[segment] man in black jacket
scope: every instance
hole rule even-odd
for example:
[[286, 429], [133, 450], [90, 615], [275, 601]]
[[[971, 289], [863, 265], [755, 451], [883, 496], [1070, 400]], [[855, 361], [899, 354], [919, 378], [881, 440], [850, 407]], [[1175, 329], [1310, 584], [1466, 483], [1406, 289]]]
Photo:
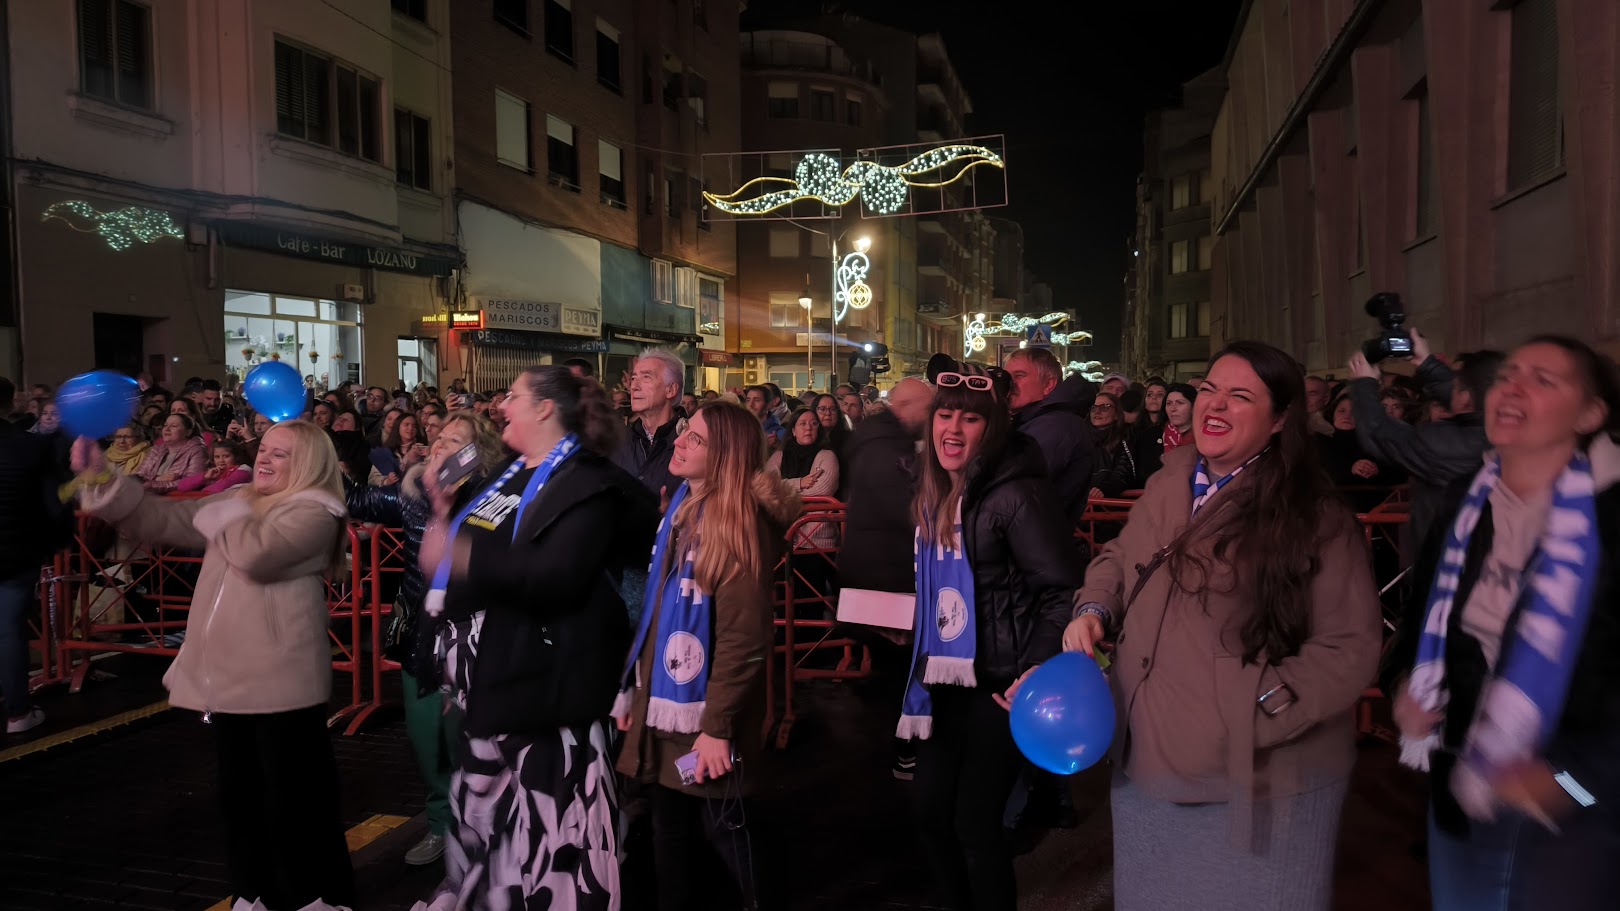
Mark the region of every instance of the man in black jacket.
[[914, 592], [915, 582], [913, 567], [913, 523], [910, 510], [915, 481], [916, 445], [926, 427], [934, 390], [920, 378], [905, 378], [890, 391], [888, 409], [862, 421], [840, 453], [847, 504], [847, 517], [838, 566], [840, 587], [889, 592]]
[[637, 478], [653, 493], [663, 499], [673, 496], [680, 481], [669, 472], [669, 465], [680, 424], [675, 408], [683, 393], [685, 366], [677, 356], [665, 349], [652, 349], [641, 355], [633, 364], [629, 373], [630, 406], [635, 417], [630, 423], [625, 438], [613, 460], [618, 466]]
[[1087, 416], [1097, 394], [1097, 387], [1078, 373], [1064, 380], [1056, 357], [1047, 349], [1031, 348], [1017, 351], [1007, 359], [1005, 366], [1012, 380], [1008, 403], [1013, 413], [1013, 429], [1037, 442], [1046, 463], [1047, 474], [1060, 498], [1060, 503], [1071, 528], [1078, 525], [1091, 489], [1095, 450], [1091, 428]]
[[[42, 566], [68, 539], [70, 513], [64, 508], [56, 491], [64, 480], [46, 439], [0, 420], [0, 695], [4, 698], [8, 733], [20, 733], [38, 726], [44, 719], [43, 712], [30, 704], [27, 677], [28, 666], [27, 619], [35, 603], [35, 594]], [[0, 386], [10, 386], [10, 382], [0, 378]]]

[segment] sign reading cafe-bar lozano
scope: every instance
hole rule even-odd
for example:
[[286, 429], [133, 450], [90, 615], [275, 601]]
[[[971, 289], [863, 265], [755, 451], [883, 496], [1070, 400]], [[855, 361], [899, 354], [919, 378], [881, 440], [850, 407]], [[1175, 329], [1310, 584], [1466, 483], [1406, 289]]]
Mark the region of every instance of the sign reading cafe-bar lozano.
[[395, 247], [376, 246], [344, 239], [326, 237], [243, 222], [221, 221], [212, 225], [222, 240], [232, 246], [264, 250], [307, 259], [428, 276], [449, 276], [457, 264], [451, 257], [423, 254]]

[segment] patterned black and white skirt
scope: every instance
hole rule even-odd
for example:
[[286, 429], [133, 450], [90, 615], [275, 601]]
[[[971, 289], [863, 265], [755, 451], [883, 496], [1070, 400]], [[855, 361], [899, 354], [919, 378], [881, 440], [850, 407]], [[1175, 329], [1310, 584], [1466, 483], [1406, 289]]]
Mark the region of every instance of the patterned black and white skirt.
[[[536, 735], [499, 735], [490, 739], [464, 737], [461, 762], [452, 777], [450, 798], [457, 825], [446, 851], [447, 888], [457, 893], [459, 908], [485, 911], [616, 911], [621, 906], [616, 836], [617, 798], [605, 727], [595, 722]], [[458, 704], [464, 708], [484, 615], [448, 624], [440, 635], [445, 677]]]

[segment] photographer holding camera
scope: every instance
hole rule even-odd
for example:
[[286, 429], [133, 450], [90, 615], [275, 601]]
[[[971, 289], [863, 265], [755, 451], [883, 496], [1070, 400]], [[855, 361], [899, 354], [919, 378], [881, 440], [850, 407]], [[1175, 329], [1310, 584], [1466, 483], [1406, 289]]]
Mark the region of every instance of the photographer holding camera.
[[[1432, 354], [1427, 341], [1418, 331], [1403, 328], [1406, 316], [1399, 294], [1379, 293], [1366, 303], [1367, 312], [1379, 320], [1384, 330], [1380, 337], [1364, 342], [1363, 351], [1350, 358], [1349, 369], [1354, 378], [1349, 385], [1359, 441], [1370, 458], [1407, 469], [1413, 481], [1411, 512], [1404, 549], [1409, 551], [1426, 537], [1440, 510], [1440, 499], [1449, 483], [1478, 471], [1487, 443], [1482, 418], [1477, 410], [1504, 359], [1501, 352], [1487, 350], [1460, 355], [1455, 369]], [[1448, 403], [1451, 418], [1414, 426], [1390, 417], [1381, 405], [1380, 370], [1374, 365], [1387, 357], [1410, 357], [1417, 365], [1416, 375], [1426, 398]]]

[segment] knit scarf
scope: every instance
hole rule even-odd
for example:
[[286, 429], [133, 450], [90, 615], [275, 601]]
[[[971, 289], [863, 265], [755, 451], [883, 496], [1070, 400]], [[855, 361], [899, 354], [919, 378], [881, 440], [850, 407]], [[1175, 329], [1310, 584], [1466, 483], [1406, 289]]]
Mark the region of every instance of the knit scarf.
[[902, 739], [927, 739], [931, 736], [932, 714], [931, 685], [940, 684], [974, 687], [977, 683], [974, 668], [977, 635], [973, 568], [965, 547], [960, 498], [955, 505], [954, 546], [948, 548], [941, 542], [928, 544], [922, 526], [915, 531], [914, 544], [917, 601], [914, 616], [914, 651], [896, 736]]
[[[525, 457], [519, 456], [508, 467], [503, 474], [476, 496], [457, 514], [447, 530], [444, 555], [434, 573], [431, 586], [424, 599], [424, 608], [431, 617], [438, 617], [443, 612], [446, 592], [450, 577], [454, 543], [460, 528], [467, 519], [500, 495], [502, 488], [525, 467]], [[563, 437], [541, 462], [527, 484], [512, 519], [512, 538], [515, 543], [524, 512], [558, 467], [579, 449], [577, 435], [570, 433]]]
[[705, 705], [712, 638], [712, 607], [709, 594], [695, 580], [694, 569], [700, 543], [695, 530], [702, 512], [692, 518], [694, 531], [688, 532], [685, 553], [671, 554], [674, 543], [674, 520], [691, 489], [684, 481], [671, 499], [655, 539], [641, 614], [612, 714], [616, 717], [628, 716], [633, 689], [648, 684], [638, 678], [639, 661], [656, 617], [657, 623], [646, 726], [672, 733], [698, 733]]
[[152, 449], [151, 444], [145, 441], [141, 441], [126, 451], [115, 445], [106, 450], [104, 456], [107, 463], [116, 473], [124, 475], [133, 475]]
[[1184, 432], [1172, 425], [1166, 424], [1162, 437], [1163, 449], [1164, 453], [1168, 454], [1183, 445], [1192, 442], [1193, 436], [1190, 431]]
[[[1495, 801], [1488, 781], [1495, 770], [1538, 753], [1549, 739], [1562, 714], [1577, 657], [1590, 617], [1599, 559], [1594, 480], [1589, 459], [1578, 450], [1555, 483], [1552, 503], [1536, 550], [1526, 567], [1512, 627], [1504, 632], [1499, 661], [1481, 693], [1479, 709], [1469, 729], [1450, 786], [1460, 805], [1474, 818], [1491, 819]], [[1500, 482], [1500, 460], [1492, 451], [1475, 478], [1449, 532], [1427, 606], [1409, 692], [1420, 707], [1435, 713], [1446, 707], [1446, 641], [1471, 538], [1490, 495]], [[1420, 740], [1402, 738], [1402, 763], [1419, 770], [1428, 769], [1431, 753], [1442, 746], [1439, 730]]]

